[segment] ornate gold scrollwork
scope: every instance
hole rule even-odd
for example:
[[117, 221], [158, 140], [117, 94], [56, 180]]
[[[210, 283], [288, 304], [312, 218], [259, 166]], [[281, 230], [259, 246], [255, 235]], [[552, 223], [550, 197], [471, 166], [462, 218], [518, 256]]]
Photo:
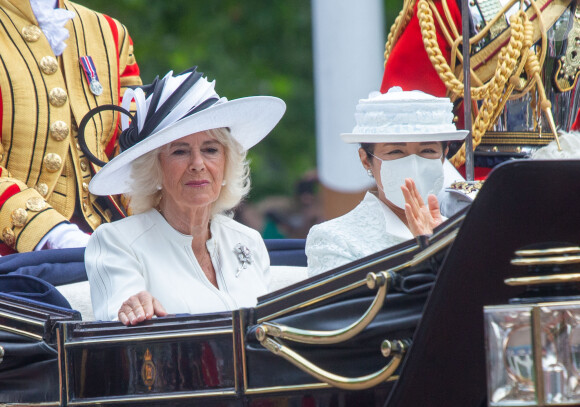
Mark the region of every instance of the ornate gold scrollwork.
[[408, 342], [400, 340], [392, 341], [384, 341], [381, 347], [383, 355], [392, 356], [392, 360], [384, 367], [379, 371], [363, 376], [351, 378], [337, 375], [324, 370], [310, 362], [300, 355], [288, 347], [271, 338], [265, 338], [262, 345], [273, 353], [280, 356], [300, 369], [321, 381], [335, 387], [347, 390], [361, 390], [373, 387], [387, 380], [396, 370], [400, 364], [408, 347]]
[[555, 87], [561, 92], [566, 92], [574, 88], [578, 80], [580, 73], [580, 54], [579, 50], [580, 42], [580, 3], [577, 2], [573, 15], [573, 24], [568, 34], [566, 41], [566, 48], [563, 54], [556, 62], [556, 68], [553, 77]]
[[151, 390], [156, 378], [157, 372], [155, 365], [152, 360], [152, 355], [149, 349], [146, 349], [144, 356], [144, 361], [141, 370], [141, 376], [143, 383], [147, 386], [149, 390]]
[[368, 273], [367, 278], [367, 286], [371, 289], [379, 288], [375, 297], [372, 303], [365, 313], [357, 321], [346, 327], [331, 331], [319, 331], [305, 330], [281, 325], [276, 323], [266, 322], [257, 327], [256, 334], [257, 339], [261, 342], [268, 336], [291, 340], [296, 342], [312, 344], [331, 344], [343, 342], [355, 336], [363, 330], [375, 317], [382, 307], [388, 290], [388, 284], [392, 278], [392, 273], [384, 271], [377, 274], [373, 273]]

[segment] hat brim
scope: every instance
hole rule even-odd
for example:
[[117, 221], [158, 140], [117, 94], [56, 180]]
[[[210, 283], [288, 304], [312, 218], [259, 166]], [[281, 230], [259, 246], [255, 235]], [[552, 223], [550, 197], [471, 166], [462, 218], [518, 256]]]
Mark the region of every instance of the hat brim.
[[253, 96], [220, 103], [180, 120], [164, 129], [151, 135], [112, 159], [94, 176], [89, 185], [90, 192], [96, 195], [111, 195], [127, 193], [131, 190], [131, 163], [137, 158], [157, 148], [194, 133], [219, 128], [229, 128], [232, 136], [246, 151], [265, 137], [276, 125], [282, 117], [286, 109], [285, 102], [278, 98], [269, 96]]
[[344, 133], [340, 135], [343, 141], [347, 143], [390, 143], [413, 142], [449, 141], [459, 141], [465, 139], [468, 133], [468, 130], [459, 130], [451, 132], [417, 133], [402, 133], [380, 134], [368, 134]]

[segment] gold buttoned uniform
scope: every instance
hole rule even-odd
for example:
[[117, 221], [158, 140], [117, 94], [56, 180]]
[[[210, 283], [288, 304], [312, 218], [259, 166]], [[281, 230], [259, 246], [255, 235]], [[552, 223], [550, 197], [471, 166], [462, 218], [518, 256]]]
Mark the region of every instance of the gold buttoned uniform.
[[58, 62], [56, 58], [51, 56], [44, 56], [40, 61], [39, 65], [43, 73], [50, 75], [56, 73], [58, 70]]
[[[110, 220], [110, 211], [96, 202], [96, 197], [88, 193], [88, 183], [96, 170], [80, 150], [77, 138], [77, 124], [90, 109], [102, 104], [118, 104], [126, 86], [141, 85], [130, 39], [125, 27], [115, 20], [67, 0], [59, 0], [59, 7], [74, 11], [76, 16], [65, 25], [71, 35], [62, 56], [56, 57], [44, 34], [38, 25], [28, 0], [0, 0], [0, 94], [2, 105], [0, 120], [2, 127], [0, 151], [0, 226], [2, 241], [20, 252], [34, 250], [39, 241], [55, 226], [72, 218], [76, 207], [92, 230], [102, 222]], [[94, 116], [85, 131], [87, 145], [95, 155], [105, 162], [113, 149], [119, 122], [118, 113], [107, 111]], [[79, 62], [81, 56], [91, 56], [104, 92], [98, 96], [92, 93]]]
[[22, 35], [25, 40], [29, 42], [36, 42], [42, 35], [42, 31], [38, 26], [34, 25], [27, 25], [22, 28]]

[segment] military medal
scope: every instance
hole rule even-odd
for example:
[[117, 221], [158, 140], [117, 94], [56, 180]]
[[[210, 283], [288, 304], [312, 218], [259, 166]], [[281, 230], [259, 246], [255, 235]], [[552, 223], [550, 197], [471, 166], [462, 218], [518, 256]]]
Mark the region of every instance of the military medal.
[[80, 62], [84, 72], [91, 91], [95, 96], [101, 95], [103, 91], [103, 87], [98, 80], [98, 76], [96, 72], [96, 68], [93, 61], [91, 56], [84, 56], [80, 58]]

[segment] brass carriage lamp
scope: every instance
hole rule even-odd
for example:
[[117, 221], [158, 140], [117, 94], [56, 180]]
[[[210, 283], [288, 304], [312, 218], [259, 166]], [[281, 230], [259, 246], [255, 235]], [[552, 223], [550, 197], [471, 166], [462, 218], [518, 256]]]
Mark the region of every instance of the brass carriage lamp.
[[512, 265], [525, 266], [528, 272], [527, 276], [507, 279], [504, 283], [514, 286], [526, 286], [524, 296], [513, 300], [507, 305], [484, 307], [487, 365], [488, 405], [493, 406], [549, 406], [578, 405], [580, 401], [580, 291], [578, 285], [580, 278], [580, 247], [559, 247], [547, 249], [518, 251]]

